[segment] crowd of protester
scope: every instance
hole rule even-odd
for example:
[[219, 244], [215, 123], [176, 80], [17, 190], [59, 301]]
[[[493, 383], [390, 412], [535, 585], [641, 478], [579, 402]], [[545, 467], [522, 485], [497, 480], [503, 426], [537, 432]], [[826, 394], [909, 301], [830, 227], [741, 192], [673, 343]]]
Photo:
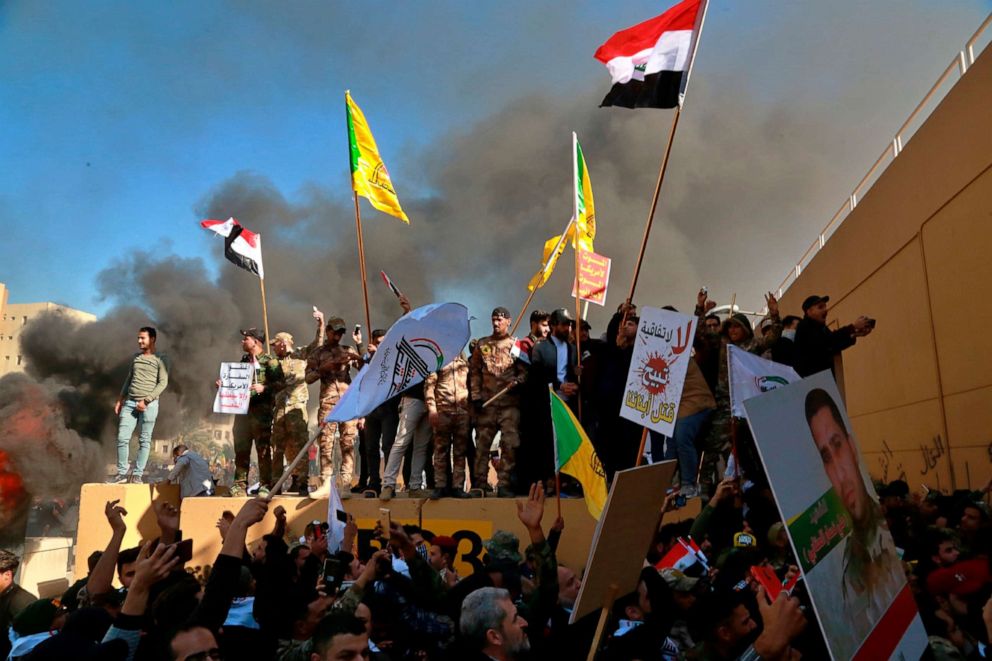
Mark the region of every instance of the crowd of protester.
[[[563, 518], [544, 529], [545, 490], [537, 483], [517, 503], [518, 518], [527, 538], [499, 529], [485, 543], [486, 553], [479, 568], [461, 564], [457, 540], [411, 525], [388, 524], [362, 535], [350, 516], [341, 536], [329, 534], [327, 523], [308, 524], [302, 537], [288, 535], [286, 509], [264, 496], [246, 500], [239, 513], [225, 512], [217, 524], [222, 549], [207, 571], [193, 574], [177, 508], [161, 502], [154, 510], [161, 536], [122, 550], [126, 528], [137, 523], [114, 500], [104, 508], [110, 536], [105, 548], [89, 557], [89, 572], [58, 599], [36, 600], [13, 581], [19, 558], [0, 551], [0, 626], [10, 631], [11, 659], [174, 659], [188, 661], [231, 658], [294, 660], [371, 659], [585, 659], [594, 639], [599, 610], [568, 623], [584, 578], [581, 567], [567, 567], [556, 558], [559, 545], [573, 543]], [[759, 568], [786, 585], [799, 572], [769, 489], [756, 474], [745, 480], [725, 478], [696, 517], [658, 525], [638, 581], [615, 599], [598, 646], [598, 659], [773, 659], [828, 658], [803, 583], [773, 598]], [[878, 486], [881, 506], [929, 637], [928, 659], [983, 659], [992, 626], [992, 584], [989, 567], [992, 527], [985, 491], [911, 495], [905, 481]], [[703, 555], [690, 563], [666, 563], [673, 550], [691, 538]], [[251, 530], [272, 508], [275, 524], [262, 535]], [[676, 507], [670, 496], [664, 510]]]
[[[594, 445], [608, 477], [637, 463], [642, 427], [619, 416], [639, 322], [636, 305], [622, 304], [598, 338], [586, 320], [576, 322], [567, 309], [532, 311], [524, 337], [510, 336], [514, 321], [505, 307], [492, 310], [492, 334], [470, 341], [469, 348], [429, 378], [385, 402], [363, 419], [318, 426], [319, 486], [308, 477], [308, 461], [298, 462], [284, 490], [326, 498], [333, 482], [343, 499], [358, 492], [387, 500], [397, 496], [427, 497], [516, 496], [536, 481], [551, 491], [555, 478], [547, 384], [574, 410]], [[733, 309], [725, 319], [712, 312], [716, 305], [702, 289], [696, 299], [697, 330], [673, 437], [651, 433], [650, 458], [679, 460], [679, 488], [686, 497], [711, 494], [731, 454], [732, 439], [726, 349], [731, 345], [793, 367], [803, 376], [833, 367], [835, 355], [872, 331], [875, 322], [864, 316], [834, 331], [826, 326], [828, 296], [810, 296], [802, 303], [802, 316], [779, 317], [778, 301], [769, 293], [766, 313], [755, 326], [749, 317]], [[374, 329], [366, 345], [357, 325], [352, 334], [353, 346], [343, 344], [347, 326], [339, 316], [328, 320], [314, 307], [315, 335], [309, 346], [296, 348], [292, 334], [279, 332], [267, 350], [263, 333], [254, 328], [241, 331], [244, 362], [254, 365], [248, 414], [236, 416], [234, 431], [235, 472], [231, 495], [247, 494], [251, 449], [257, 449], [259, 489], [272, 488], [308, 439], [308, 384], [319, 383], [319, 420], [333, 408], [350, 385], [354, 372], [370, 361], [387, 332]], [[155, 422], [146, 418], [168, 381], [164, 362], [155, 358], [156, 329], [144, 326], [139, 332], [139, 348], [117, 407], [121, 417], [117, 482], [141, 480], [143, 445]], [[127, 446], [134, 428], [142, 429], [137, 464], [128, 476]], [[198, 476], [194, 492], [214, 492]], [[496, 484], [490, 484], [490, 464], [496, 466]], [[408, 313], [412, 305], [401, 295], [401, 308]], [[172, 473], [169, 480], [191, 479]]]
[[[510, 338], [511, 315], [502, 307], [492, 311], [493, 331], [421, 386], [385, 403], [351, 429], [339, 424], [321, 443], [337, 443], [344, 460], [349, 439], [362, 449], [359, 476], [338, 474], [340, 492], [372, 490], [383, 499], [397, 496], [400, 471], [409, 495], [469, 497], [480, 492], [515, 498], [525, 540], [506, 530], [493, 531], [481, 566], [465, 564], [457, 540], [410, 525], [389, 524], [361, 534], [349, 516], [342, 539], [330, 534], [328, 523], [308, 525], [302, 537], [289, 537], [285, 510], [263, 493], [217, 521], [223, 549], [205, 572], [192, 571], [176, 508], [162, 504], [155, 510], [161, 537], [121, 550], [128, 514], [114, 501], [105, 506], [110, 535], [106, 548], [90, 557], [89, 573], [57, 600], [34, 600], [14, 583], [17, 556], [0, 552], [0, 626], [9, 627], [14, 659], [312, 659], [585, 659], [596, 638], [598, 609], [570, 623], [585, 570], [558, 561], [558, 545], [572, 543], [562, 518], [544, 530], [544, 500], [552, 491], [546, 383], [579, 412], [609, 477], [637, 462], [641, 428], [617, 416], [639, 322], [635, 305], [623, 304], [598, 339], [585, 319], [576, 324], [566, 309], [532, 313], [527, 338]], [[639, 579], [614, 599], [596, 652], [599, 659], [768, 659], [829, 658], [803, 581], [791, 587], [800, 571], [751, 438], [739, 432], [732, 457], [726, 351], [729, 344], [793, 367], [803, 376], [832, 367], [836, 354], [871, 332], [875, 322], [866, 317], [832, 331], [826, 326], [826, 296], [810, 296], [803, 304], [803, 316], [780, 317], [776, 299], [769, 294], [767, 313], [756, 326], [740, 312], [721, 319], [703, 290], [696, 300], [697, 333], [674, 435], [651, 437], [650, 460], [677, 458], [679, 477], [670, 490]], [[876, 485], [882, 511], [929, 637], [928, 658], [983, 659], [992, 627], [992, 523], [985, 491], [912, 494], [904, 481]], [[296, 424], [275, 425], [306, 406], [306, 383], [320, 380], [322, 407], [340, 397], [354, 370], [369, 361], [386, 332], [375, 330], [368, 345], [341, 346], [345, 322], [316, 313], [317, 335], [307, 350], [295, 350], [289, 334], [277, 334], [275, 357], [264, 353], [258, 331], [243, 331], [245, 359], [259, 365], [254, 388], [256, 413], [241, 431], [260, 451], [282, 438], [284, 456], [259, 472], [263, 482], [275, 483], [299, 442], [285, 440]], [[206, 495], [196, 455], [179, 445], [172, 478], [187, 496]], [[664, 515], [695, 495], [705, 502], [697, 516], [664, 524]], [[245, 543], [271, 506], [276, 526], [255, 542]], [[689, 542], [701, 553], [690, 563], [668, 561]], [[498, 467], [496, 485], [485, 479], [491, 463]], [[564, 495], [581, 495], [576, 484], [565, 484]], [[498, 451], [491, 446], [496, 431], [502, 431]], [[325, 488], [331, 468], [322, 461]], [[482, 405], [495, 397], [495, 414]]]

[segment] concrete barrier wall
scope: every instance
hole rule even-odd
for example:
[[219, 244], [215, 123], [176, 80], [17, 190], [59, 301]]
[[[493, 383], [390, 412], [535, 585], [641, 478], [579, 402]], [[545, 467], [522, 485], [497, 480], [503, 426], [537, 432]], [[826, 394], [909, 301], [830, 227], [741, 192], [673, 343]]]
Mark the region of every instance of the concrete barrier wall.
[[906, 479], [912, 488], [980, 488], [992, 475], [992, 300], [989, 296], [992, 270], [992, 49], [987, 49], [953, 88], [783, 296], [782, 312], [800, 314], [800, 302], [810, 294], [831, 295], [829, 319], [847, 323], [862, 313], [878, 319], [876, 331], [842, 354], [842, 385], [855, 432], [872, 475], [881, 480]]

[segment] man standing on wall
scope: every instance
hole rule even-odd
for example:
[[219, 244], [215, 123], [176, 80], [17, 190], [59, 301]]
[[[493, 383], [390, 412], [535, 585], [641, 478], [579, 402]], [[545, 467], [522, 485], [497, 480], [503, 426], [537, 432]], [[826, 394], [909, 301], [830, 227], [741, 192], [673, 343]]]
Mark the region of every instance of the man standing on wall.
[[806, 298], [801, 306], [805, 316], [797, 325], [795, 337], [795, 369], [800, 376], [805, 377], [829, 369], [833, 369], [835, 355], [855, 344], [858, 337], [868, 336], [874, 328], [876, 321], [865, 316], [858, 317], [853, 323], [832, 331], [826, 326], [828, 296], [813, 295]]
[[140, 351], [133, 357], [128, 374], [114, 407], [115, 414], [120, 419], [117, 442], [117, 475], [108, 481], [119, 484], [128, 482], [130, 440], [136, 427], [139, 427], [139, 449], [131, 481], [139, 484], [150, 452], [152, 434], [159, 408], [158, 399], [168, 384], [168, 370], [161, 357], [155, 354], [157, 333], [155, 328], [148, 326], [139, 329], [137, 341]]

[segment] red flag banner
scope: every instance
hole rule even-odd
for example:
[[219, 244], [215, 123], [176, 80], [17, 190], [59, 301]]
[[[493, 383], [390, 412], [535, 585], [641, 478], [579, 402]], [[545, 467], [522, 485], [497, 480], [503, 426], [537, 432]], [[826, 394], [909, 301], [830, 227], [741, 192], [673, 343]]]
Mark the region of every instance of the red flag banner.
[[[605, 305], [611, 264], [611, 259], [593, 252], [578, 250], [578, 294], [580, 299], [597, 304], [601, 306]], [[576, 296], [576, 288], [573, 282], [572, 297]]]

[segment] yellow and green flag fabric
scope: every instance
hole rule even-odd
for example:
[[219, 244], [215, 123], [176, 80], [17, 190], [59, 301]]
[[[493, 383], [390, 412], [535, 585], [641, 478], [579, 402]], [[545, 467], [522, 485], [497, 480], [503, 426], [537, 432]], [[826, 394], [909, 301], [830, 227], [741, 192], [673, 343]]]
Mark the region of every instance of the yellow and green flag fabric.
[[566, 232], [565, 241], [560, 234], [550, 238], [545, 242], [543, 250], [542, 265], [541, 269], [533, 276], [528, 285], [528, 290], [532, 291], [543, 286], [549, 278], [555, 267], [558, 260], [573, 237], [574, 233], [574, 223], [570, 222]]
[[551, 413], [554, 433], [555, 447], [556, 470], [570, 475], [579, 481], [582, 487], [587, 508], [591, 516], [598, 521], [605, 506], [607, 495], [605, 472], [601, 463], [594, 450], [591, 442], [575, 416], [564, 401], [549, 388], [551, 403]]
[[581, 147], [574, 132], [573, 132], [575, 192], [575, 217], [577, 233], [577, 246], [572, 246], [579, 250], [594, 252], [594, 241], [596, 234], [595, 208], [593, 194], [587, 164]]
[[409, 224], [409, 219], [402, 209], [386, 168], [381, 157], [367, 122], [361, 110], [350, 96], [350, 92], [345, 92], [346, 112], [350, 154], [350, 166], [352, 177], [353, 190], [367, 199], [376, 209], [396, 217]]

